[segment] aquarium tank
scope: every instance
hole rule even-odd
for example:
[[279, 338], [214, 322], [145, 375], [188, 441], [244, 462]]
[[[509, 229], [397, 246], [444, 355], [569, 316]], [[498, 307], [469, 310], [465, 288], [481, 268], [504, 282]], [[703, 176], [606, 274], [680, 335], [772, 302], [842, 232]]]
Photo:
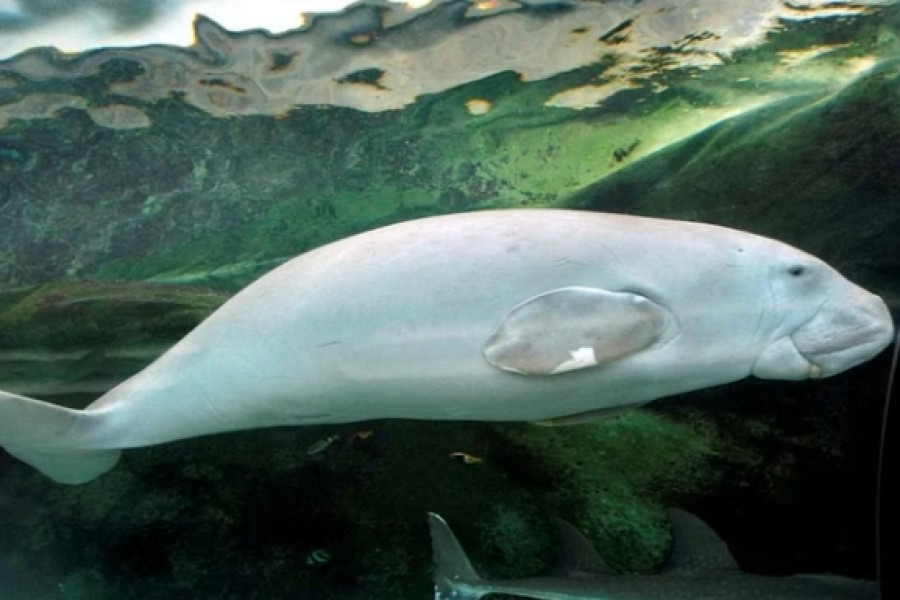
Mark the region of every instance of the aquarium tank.
[[900, 3], [887, 0], [362, 0], [0, 0], [0, 600], [234, 599], [383, 600], [508, 598], [782, 600], [897, 598], [897, 416], [889, 410], [900, 292]]

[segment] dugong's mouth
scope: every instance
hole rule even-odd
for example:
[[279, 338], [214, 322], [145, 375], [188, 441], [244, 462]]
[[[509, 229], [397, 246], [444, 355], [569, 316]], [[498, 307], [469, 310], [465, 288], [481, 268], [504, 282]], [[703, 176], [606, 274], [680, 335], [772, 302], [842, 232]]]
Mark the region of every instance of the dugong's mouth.
[[817, 379], [837, 374], [864, 362], [875, 356], [893, 341], [894, 330], [891, 317], [884, 302], [878, 297], [860, 289], [853, 294], [823, 304], [814, 316], [790, 333], [771, 342], [758, 357], [751, 371], [757, 377], [773, 379]]
[[881, 335], [877, 332], [870, 332], [874, 334], [862, 341], [848, 340], [848, 346], [832, 351], [808, 347], [793, 336], [791, 336], [798, 353], [808, 362], [806, 378], [818, 378], [827, 377], [841, 372], [863, 363], [880, 353], [893, 339], [892, 333], [885, 336]]
[[865, 296], [857, 295], [850, 301], [826, 303], [811, 320], [796, 330], [789, 338], [797, 351], [808, 363], [807, 378], [825, 377], [839, 373], [874, 357], [893, 341], [894, 330], [891, 316], [884, 302], [877, 296], [864, 292]]
[[868, 327], [842, 331], [828, 330], [820, 332], [813, 328], [803, 327], [793, 334], [791, 339], [798, 353], [809, 363], [807, 378], [821, 378], [840, 372], [858, 364], [877, 354], [884, 347], [876, 332]]

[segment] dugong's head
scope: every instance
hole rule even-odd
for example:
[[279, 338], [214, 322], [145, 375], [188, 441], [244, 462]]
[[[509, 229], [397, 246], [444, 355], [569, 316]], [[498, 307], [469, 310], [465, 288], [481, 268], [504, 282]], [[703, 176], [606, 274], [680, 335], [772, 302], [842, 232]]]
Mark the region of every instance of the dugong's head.
[[828, 264], [790, 247], [788, 252], [780, 253], [768, 274], [769, 291], [778, 323], [753, 366], [752, 374], [760, 378], [797, 379], [827, 377], [841, 372], [870, 359], [892, 342], [894, 329], [890, 313], [882, 299], [847, 280]]

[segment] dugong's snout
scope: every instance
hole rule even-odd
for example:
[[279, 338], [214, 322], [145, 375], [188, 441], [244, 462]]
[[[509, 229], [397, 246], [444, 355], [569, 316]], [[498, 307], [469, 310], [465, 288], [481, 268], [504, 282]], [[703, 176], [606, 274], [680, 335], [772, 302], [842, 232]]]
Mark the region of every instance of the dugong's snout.
[[875, 356], [894, 340], [894, 326], [889, 310], [881, 298], [855, 286], [849, 292], [827, 300], [810, 320], [799, 327], [790, 337], [796, 349], [810, 364], [808, 376], [817, 378], [834, 375], [866, 361]]

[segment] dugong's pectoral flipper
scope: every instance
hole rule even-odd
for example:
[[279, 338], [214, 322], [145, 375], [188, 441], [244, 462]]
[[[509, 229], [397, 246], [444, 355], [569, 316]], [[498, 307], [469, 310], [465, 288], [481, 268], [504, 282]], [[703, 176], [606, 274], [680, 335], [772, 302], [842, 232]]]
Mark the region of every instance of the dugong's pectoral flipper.
[[483, 353], [488, 362], [499, 369], [526, 375], [553, 375], [569, 371], [603, 365], [643, 350], [659, 340], [666, 329], [667, 317], [665, 309], [642, 295], [583, 287], [567, 287], [550, 291], [531, 298], [514, 307], [484, 344]]
[[34, 467], [57, 482], [75, 484], [87, 482], [113, 468], [118, 461], [121, 451], [116, 449], [92, 449], [79, 439], [80, 434], [93, 426], [92, 422], [104, 418], [101, 414], [69, 409], [23, 396], [0, 391], [0, 443], [10, 454]]

